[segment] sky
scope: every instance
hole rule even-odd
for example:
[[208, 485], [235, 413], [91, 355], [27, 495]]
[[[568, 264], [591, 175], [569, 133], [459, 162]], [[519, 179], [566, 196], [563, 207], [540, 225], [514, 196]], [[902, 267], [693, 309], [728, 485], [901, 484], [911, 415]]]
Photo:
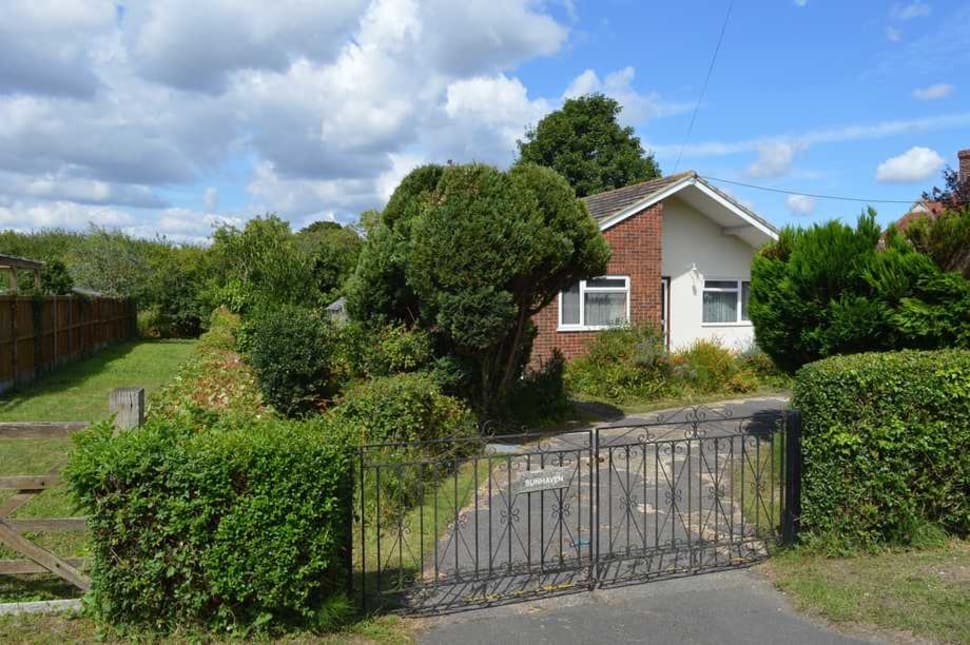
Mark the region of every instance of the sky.
[[381, 208], [403, 175], [420, 163], [484, 162], [506, 167], [516, 157], [516, 140], [568, 97], [599, 91], [621, 102], [621, 122], [632, 127], [666, 174], [693, 169], [733, 195], [776, 226], [855, 219], [867, 202], [816, 198], [825, 195], [871, 200], [883, 225], [897, 219], [924, 190], [941, 183], [942, 168], [957, 165], [956, 151], [970, 147], [970, 2], [950, 1], [715, 0], [666, 2], [623, 0], [150, 0], [3, 0], [0, 4], [0, 228], [31, 230], [54, 227], [83, 230], [92, 224], [182, 242], [205, 242], [214, 228], [273, 211], [299, 228], [319, 219], [353, 222], [367, 208]]

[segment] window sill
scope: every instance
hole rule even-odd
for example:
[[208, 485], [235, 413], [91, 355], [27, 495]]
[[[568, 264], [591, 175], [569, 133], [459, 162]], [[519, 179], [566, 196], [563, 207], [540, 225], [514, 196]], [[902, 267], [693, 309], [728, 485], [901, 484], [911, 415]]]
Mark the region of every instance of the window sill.
[[624, 327], [624, 325], [615, 325], [613, 326], [558, 326], [556, 331], [561, 333], [576, 332], [581, 332], [600, 331], [612, 329], [620, 329]]
[[702, 328], [731, 327], [737, 328], [752, 327], [753, 325], [751, 321], [745, 321], [741, 322], [737, 322], [731, 323], [732, 322], [718, 323], [702, 323]]

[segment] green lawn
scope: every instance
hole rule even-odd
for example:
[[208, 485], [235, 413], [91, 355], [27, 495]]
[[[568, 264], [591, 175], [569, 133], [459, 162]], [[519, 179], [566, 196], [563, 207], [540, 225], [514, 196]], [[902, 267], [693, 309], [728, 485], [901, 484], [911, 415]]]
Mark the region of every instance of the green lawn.
[[123, 343], [106, 349], [92, 357], [66, 366], [17, 391], [0, 396], [0, 421], [97, 421], [108, 416], [107, 404], [109, 392], [114, 388], [130, 386], [144, 387], [149, 396], [172, 378], [178, 367], [190, 357], [196, 340], [159, 340]]
[[[0, 396], [0, 421], [96, 421], [108, 417], [108, 393], [118, 386], [144, 386], [149, 397], [175, 376], [179, 366], [191, 356], [195, 340], [131, 342], [111, 347], [88, 359], [65, 367], [18, 391]], [[19, 439], [0, 439], [0, 476], [44, 474], [65, 463], [72, 442], [68, 437], [41, 440]], [[34, 600], [77, 595], [76, 589], [51, 575], [0, 576], [0, 601]], [[63, 487], [55, 487], [41, 493], [14, 513], [14, 517], [69, 517], [76, 513]], [[88, 556], [86, 532], [71, 531], [27, 535], [30, 539], [62, 556]], [[0, 546], [0, 559], [19, 559], [19, 554]], [[15, 491], [0, 489], [0, 503], [5, 502]]]
[[834, 558], [799, 549], [782, 552], [762, 566], [779, 588], [788, 594], [795, 607], [853, 631], [875, 632], [891, 640], [906, 640], [909, 635], [943, 643], [970, 644], [970, 542], [953, 540], [941, 546], [917, 550], [901, 550]]

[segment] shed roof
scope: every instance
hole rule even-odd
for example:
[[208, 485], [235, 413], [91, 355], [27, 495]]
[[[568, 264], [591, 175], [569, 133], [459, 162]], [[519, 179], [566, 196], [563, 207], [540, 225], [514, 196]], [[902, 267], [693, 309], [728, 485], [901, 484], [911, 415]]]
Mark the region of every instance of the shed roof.
[[10, 255], [0, 254], [0, 268], [9, 269], [41, 270], [45, 264], [41, 261]]

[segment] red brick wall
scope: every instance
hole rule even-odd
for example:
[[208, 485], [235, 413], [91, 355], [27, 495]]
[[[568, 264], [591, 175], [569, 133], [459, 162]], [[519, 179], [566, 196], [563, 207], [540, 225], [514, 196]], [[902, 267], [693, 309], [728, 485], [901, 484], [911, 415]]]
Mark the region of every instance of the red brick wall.
[[[630, 305], [631, 321], [635, 324], [650, 322], [660, 325], [661, 319], [662, 217], [662, 202], [641, 212], [606, 230], [603, 235], [613, 251], [606, 275], [630, 276]], [[530, 364], [535, 367], [552, 355], [553, 349], [558, 348], [568, 360], [584, 354], [588, 345], [598, 332], [594, 331], [557, 332], [559, 297], [533, 317], [538, 333], [535, 340]]]

